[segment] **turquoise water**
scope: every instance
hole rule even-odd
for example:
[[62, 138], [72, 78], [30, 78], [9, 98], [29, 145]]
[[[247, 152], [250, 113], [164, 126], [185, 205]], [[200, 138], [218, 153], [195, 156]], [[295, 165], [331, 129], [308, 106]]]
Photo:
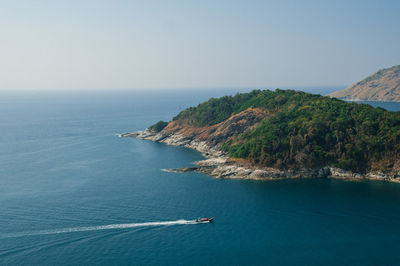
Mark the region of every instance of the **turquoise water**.
[[[209, 91], [176, 92], [26, 93], [1, 93], [0, 102], [0, 265], [162, 265], [166, 264], [213, 265], [294, 265], [324, 264], [329, 265], [357, 264], [362, 265], [395, 265], [400, 261], [400, 184], [380, 182], [350, 182], [334, 180], [287, 180], [263, 182], [236, 180], [219, 180], [197, 173], [165, 173], [159, 169], [186, 166], [202, 158], [198, 151], [128, 138], [116, 138], [117, 133], [139, 130], [161, 119], [169, 120], [185, 107], [194, 105], [212, 96], [220, 96], [234, 91]], [[214, 224], [196, 224], [191, 221], [198, 217], [217, 216]], [[391, 103], [392, 110], [400, 110], [399, 105]]]

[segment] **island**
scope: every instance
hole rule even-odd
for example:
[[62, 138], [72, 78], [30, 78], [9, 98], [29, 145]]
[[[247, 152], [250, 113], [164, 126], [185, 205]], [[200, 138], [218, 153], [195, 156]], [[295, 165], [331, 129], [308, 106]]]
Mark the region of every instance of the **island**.
[[292, 178], [338, 178], [355, 180], [370, 179], [393, 181], [398, 182], [400, 173], [400, 112], [393, 112], [363, 104], [348, 102], [334, 98], [297, 91], [276, 89], [277, 90], [254, 90], [248, 93], [239, 93], [234, 96], [226, 96], [219, 98], [213, 98], [194, 107], [183, 110], [169, 122], [160, 121], [143, 131], [122, 134], [121, 137], [132, 137], [196, 149], [204, 155], [205, 159], [185, 168], [171, 169], [164, 169], [164, 171], [181, 172], [196, 171], [220, 178], [262, 179], [260, 180]]
[[332, 93], [330, 96], [335, 97], [341, 99], [353, 101], [393, 101], [397, 102], [400, 101], [400, 65], [389, 68], [380, 70], [346, 89]]

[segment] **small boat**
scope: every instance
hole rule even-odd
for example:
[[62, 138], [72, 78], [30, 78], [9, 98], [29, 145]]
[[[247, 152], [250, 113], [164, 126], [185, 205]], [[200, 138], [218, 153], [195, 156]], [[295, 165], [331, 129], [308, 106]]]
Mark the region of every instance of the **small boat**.
[[200, 223], [208, 223], [213, 221], [215, 217], [210, 217], [212, 218], [199, 218], [195, 220], [195, 222]]

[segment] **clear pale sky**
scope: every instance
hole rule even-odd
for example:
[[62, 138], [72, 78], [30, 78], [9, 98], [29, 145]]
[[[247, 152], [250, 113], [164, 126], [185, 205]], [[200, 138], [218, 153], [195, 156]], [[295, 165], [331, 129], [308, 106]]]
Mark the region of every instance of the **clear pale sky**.
[[400, 64], [400, 1], [321, 1], [198, 1], [118, 1], [86, 0], [12, 1], [2, 0], [0, 4], [0, 90], [30, 90], [173, 88], [216, 88], [308, 86], [347, 86], [382, 68]]

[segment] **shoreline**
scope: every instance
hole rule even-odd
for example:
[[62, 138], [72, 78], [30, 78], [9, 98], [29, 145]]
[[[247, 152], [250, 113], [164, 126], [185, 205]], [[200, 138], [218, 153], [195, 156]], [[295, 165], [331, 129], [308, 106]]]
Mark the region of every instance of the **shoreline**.
[[234, 161], [229, 157], [227, 153], [221, 150], [218, 145], [214, 146], [209, 145], [206, 141], [197, 139], [183, 134], [176, 134], [165, 132], [156, 132], [146, 129], [147, 130], [122, 134], [118, 134], [118, 137], [131, 137], [144, 140], [150, 140], [154, 142], [164, 143], [171, 146], [179, 146], [193, 149], [199, 151], [206, 159], [194, 162], [194, 166], [190, 166], [181, 168], [161, 169], [161, 171], [170, 172], [197, 172], [221, 179], [237, 179], [260, 180], [269, 180], [319, 178], [327, 178], [353, 181], [374, 180], [385, 181], [389, 182], [400, 183], [400, 178], [382, 173], [378, 172], [371, 172], [364, 174], [360, 174], [334, 167], [328, 166], [315, 169], [283, 170], [267, 167], [261, 167], [248, 164], [244, 165]]
[[348, 102], [357, 102], [355, 103], [364, 102], [372, 102], [389, 103], [400, 103], [400, 101], [392, 100], [374, 100], [368, 99], [370, 100], [365, 99], [353, 98], [339, 97], [329, 96], [335, 98]]

